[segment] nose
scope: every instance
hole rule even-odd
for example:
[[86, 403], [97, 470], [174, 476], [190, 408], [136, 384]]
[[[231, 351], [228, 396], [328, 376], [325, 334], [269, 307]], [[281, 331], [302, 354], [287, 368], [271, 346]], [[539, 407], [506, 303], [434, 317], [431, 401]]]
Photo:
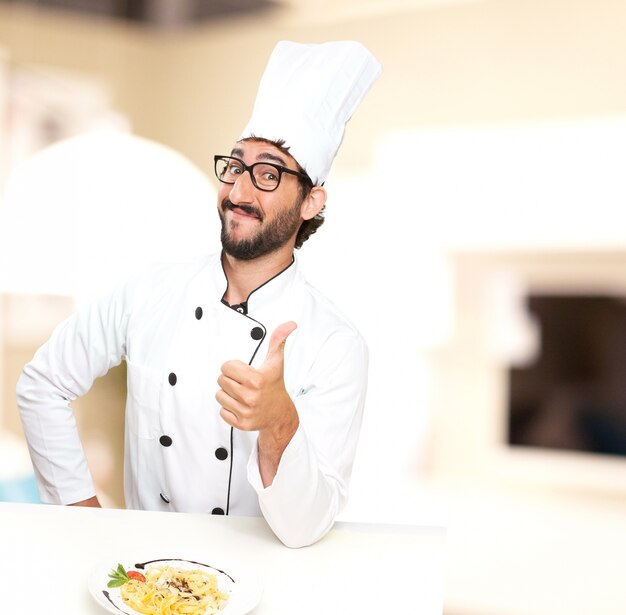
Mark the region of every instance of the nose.
[[251, 175], [249, 171], [244, 171], [237, 179], [234, 184], [233, 184], [229, 194], [230, 201], [234, 204], [250, 203], [254, 201], [255, 193], [256, 189], [252, 181]]

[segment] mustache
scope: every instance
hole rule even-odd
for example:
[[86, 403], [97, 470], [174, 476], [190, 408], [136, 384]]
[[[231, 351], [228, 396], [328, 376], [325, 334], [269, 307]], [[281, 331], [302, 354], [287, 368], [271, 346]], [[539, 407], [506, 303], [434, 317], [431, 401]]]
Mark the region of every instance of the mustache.
[[234, 204], [226, 197], [222, 202], [222, 206], [223, 210], [230, 210], [232, 211], [236, 208], [240, 210], [249, 215], [252, 215], [256, 217], [262, 222], [264, 217], [260, 209], [252, 206], [243, 204], [239, 205]]

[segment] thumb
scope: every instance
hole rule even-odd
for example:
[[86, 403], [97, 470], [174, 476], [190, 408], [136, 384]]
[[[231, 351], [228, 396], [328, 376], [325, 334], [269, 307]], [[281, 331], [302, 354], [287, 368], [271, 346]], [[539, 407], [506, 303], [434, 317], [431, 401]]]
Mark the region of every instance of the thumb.
[[266, 361], [271, 357], [279, 354], [282, 359], [284, 352], [284, 348], [287, 337], [297, 328], [297, 324], [292, 321], [279, 325], [274, 331], [270, 339]]

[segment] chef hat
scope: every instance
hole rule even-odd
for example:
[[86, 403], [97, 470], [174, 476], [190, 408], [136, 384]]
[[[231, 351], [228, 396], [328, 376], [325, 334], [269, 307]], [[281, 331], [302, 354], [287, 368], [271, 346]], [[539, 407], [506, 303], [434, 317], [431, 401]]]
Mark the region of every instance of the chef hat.
[[282, 40], [274, 48], [260, 83], [251, 119], [239, 139], [255, 137], [271, 140], [283, 140], [290, 153], [305, 170], [315, 185], [323, 185], [342, 140], [346, 124], [369, 89], [382, 72], [380, 64], [364, 46], [354, 41], [343, 41], [318, 44], [301, 44]]

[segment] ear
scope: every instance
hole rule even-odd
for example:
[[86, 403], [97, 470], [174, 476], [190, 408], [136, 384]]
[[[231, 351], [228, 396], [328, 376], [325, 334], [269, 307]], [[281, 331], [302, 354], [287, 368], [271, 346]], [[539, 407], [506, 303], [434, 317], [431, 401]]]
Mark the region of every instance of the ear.
[[303, 202], [301, 208], [301, 216], [303, 220], [309, 220], [315, 217], [322, 209], [326, 203], [327, 195], [325, 188], [321, 186], [314, 186]]

